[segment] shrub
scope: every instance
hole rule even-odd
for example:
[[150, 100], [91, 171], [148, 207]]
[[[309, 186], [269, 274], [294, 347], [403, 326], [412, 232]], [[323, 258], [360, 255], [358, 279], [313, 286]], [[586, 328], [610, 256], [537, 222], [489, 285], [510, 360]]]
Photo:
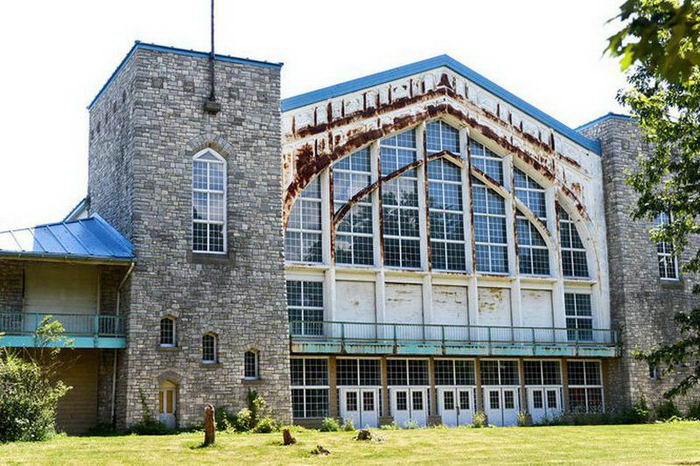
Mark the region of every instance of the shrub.
[[517, 414], [517, 425], [521, 427], [525, 427], [533, 425], [532, 424], [532, 419], [530, 415], [526, 412], [524, 411], [519, 411]]
[[269, 433], [277, 431], [279, 428], [279, 423], [272, 417], [267, 416], [259, 419], [256, 425], [252, 430], [253, 432], [258, 433]]
[[154, 419], [148, 419], [132, 425], [129, 430], [130, 433], [138, 435], [166, 435], [174, 433], [175, 431], [171, 429], [167, 428], [167, 426], [161, 422]]
[[472, 421], [472, 427], [476, 428], [480, 428], [488, 426], [488, 419], [486, 414], [483, 410], [479, 410], [474, 413]]
[[622, 410], [620, 414], [616, 416], [618, 423], [625, 424], [643, 424], [649, 422], [651, 413], [643, 395], [637, 402], [630, 407]]
[[668, 420], [674, 417], [682, 417], [680, 412], [672, 400], [666, 400], [655, 406], [655, 416], [657, 420], [664, 421]]
[[336, 432], [341, 430], [341, 427], [337, 419], [329, 417], [325, 417], [321, 423], [319, 430], [322, 432]]
[[405, 423], [404, 428], [407, 429], [415, 429], [419, 428], [419, 426], [417, 422], [413, 419], [410, 419]]
[[216, 431], [231, 431], [235, 430], [236, 418], [237, 417], [235, 413], [229, 411], [227, 407], [221, 407], [216, 409]]
[[233, 424], [235, 431], [240, 432], [246, 432], [251, 429], [252, 421], [251, 423], [252, 417], [251, 411], [247, 408], [242, 408], [236, 415]]
[[389, 424], [388, 424], [380, 426], [380, 429], [383, 430], [400, 430], [400, 427], [396, 421], [393, 421]]
[[347, 432], [354, 431], [356, 430], [352, 418], [346, 418], [342, 426], [342, 430]]
[[687, 418], [690, 419], [699, 420], [700, 422], [700, 400], [693, 403], [689, 404], [687, 414]]
[[56, 409], [58, 402], [71, 388], [56, 378], [60, 348], [52, 347], [52, 343], [63, 340], [66, 345], [70, 345], [71, 341], [62, 339], [63, 327], [59, 322], [51, 321], [51, 317], [47, 316], [42, 321], [36, 332], [39, 349], [31, 354], [25, 352], [21, 357], [19, 352], [8, 348], [0, 348], [0, 442], [19, 441], [35, 441], [44, 440], [55, 434], [55, 423]]

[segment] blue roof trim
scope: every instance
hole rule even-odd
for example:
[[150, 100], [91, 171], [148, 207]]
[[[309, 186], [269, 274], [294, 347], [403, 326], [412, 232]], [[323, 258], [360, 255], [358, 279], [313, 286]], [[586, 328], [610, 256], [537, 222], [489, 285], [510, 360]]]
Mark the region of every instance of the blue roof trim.
[[287, 111], [297, 108], [385, 83], [442, 66], [446, 67], [459, 74], [512, 105], [514, 107], [565, 136], [585, 148], [597, 154], [601, 152], [599, 142], [588, 138], [579, 133], [511, 93], [460, 62], [447, 55], [441, 55], [435, 57], [338, 84], [288, 98], [281, 101], [282, 111]]
[[75, 220], [78, 215], [87, 207], [88, 203], [88, 198], [86, 197], [77, 203], [70, 211], [62, 221], [65, 222]]
[[131, 243], [103, 219], [96, 214], [84, 219], [47, 224], [19, 230], [11, 230], [0, 232], [0, 257], [14, 257], [64, 259], [75, 259], [132, 262], [135, 257]]
[[621, 114], [610, 112], [608, 113], [588, 122], [581, 125], [576, 128], [576, 131], [581, 131], [586, 129], [594, 125], [604, 122], [608, 120], [614, 119], [626, 121], [631, 121], [635, 119], [628, 115]]
[[[110, 77], [87, 107], [89, 111], [99, 98], [116, 78], [125, 64], [138, 49], [155, 51], [173, 53], [180, 55], [201, 58], [209, 58], [209, 53], [154, 44], [144, 43], [137, 40], [125, 57], [120, 63]], [[216, 60], [224, 62], [243, 64], [267, 68], [280, 69], [284, 63], [277, 63], [217, 54], [215, 56]]]

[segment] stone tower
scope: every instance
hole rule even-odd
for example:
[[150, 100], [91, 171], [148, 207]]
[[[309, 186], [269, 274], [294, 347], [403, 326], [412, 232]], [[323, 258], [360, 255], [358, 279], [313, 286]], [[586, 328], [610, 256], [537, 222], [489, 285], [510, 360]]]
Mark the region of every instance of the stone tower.
[[[210, 61], [205, 53], [136, 43], [90, 106], [89, 185], [90, 213], [99, 213], [133, 243], [137, 263], [121, 290], [119, 312], [127, 317], [127, 348], [117, 355], [116, 418], [120, 427], [140, 421], [146, 407], [154, 413], [163, 412], [163, 403], [171, 403], [178, 426], [199, 423], [205, 403], [236, 410], [244, 406], [247, 391], [252, 388], [265, 397], [279, 419], [290, 421], [289, 356], [281, 219], [280, 120], [279, 102], [281, 65], [221, 56], [215, 60], [216, 94], [222, 110], [212, 114], [202, 108], [210, 92]], [[224, 167], [222, 237], [224, 247], [214, 253], [203, 252], [193, 242], [193, 157], [211, 150]], [[258, 377], [243, 377], [245, 352], [257, 355]], [[172, 345], [162, 345], [163, 332], [173, 332]], [[174, 323], [172, 331], [161, 327], [164, 317]], [[214, 357], [202, 357], [213, 348]]]
[[[681, 374], [674, 376], [663, 375], [646, 364], [633, 358], [634, 349], [646, 349], [675, 341], [679, 338], [678, 328], [672, 318], [677, 311], [687, 311], [698, 304], [697, 298], [691, 293], [696, 278], [677, 270], [676, 277], [661, 277], [656, 245], [649, 238], [649, 230], [654, 227], [654, 222], [631, 219], [631, 215], [636, 205], [637, 195], [626, 181], [627, 174], [635, 168], [638, 155], [649, 150], [637, 123], [628, 116], [609, 114], [578, 129], [592, 139], [599, 139], [601, 144], [609, 261], [611, 300], [611, 322], [622, 331], [622, 353], [621, 358], [609, 361], [610, 406], [624, 406], [634, 403], [644, 396], [650, 404], [658, 403], [665, 391], [672, 387]], [[683, 255], [678, 261], [680, 265], [688, 258]]]

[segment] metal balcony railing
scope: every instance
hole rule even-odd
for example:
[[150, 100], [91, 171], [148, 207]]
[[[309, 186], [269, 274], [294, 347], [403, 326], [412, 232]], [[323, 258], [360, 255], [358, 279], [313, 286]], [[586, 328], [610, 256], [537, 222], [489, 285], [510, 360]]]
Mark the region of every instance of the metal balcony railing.
[[598, 346], [617, 347], [620, 343], [618, 331], [610, 329], [539, 327], [470, 326], [462, 325], [379, 323], [326, 321], [290, 321], [290, 336], [292, 341], [309, 341], [349, 343], [367, 343], [393, 345], [404, 344], [428, 344], [457, 346], [461, 345], [496, 344], [527, 345], [555, 345]]
[[34, 335], [45, 317], [49, 316], [51, 320], [60, 322], [64, 328], [64, 334], [68, 337], [86, 336], [99, 337], [124, 337], [123, 317], [114, 315], [84, 314], [33, 313], [16, 312], [12, 313], [2, 312], [0, 316], [0, 333], [7, 335]]

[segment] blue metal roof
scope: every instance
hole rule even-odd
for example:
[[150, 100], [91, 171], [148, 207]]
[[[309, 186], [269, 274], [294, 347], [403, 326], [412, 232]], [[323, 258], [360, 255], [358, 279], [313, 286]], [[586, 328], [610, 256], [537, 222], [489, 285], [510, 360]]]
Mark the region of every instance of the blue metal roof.
[[100, 260], [107, 261], [130, 262], [135, 258], [131, 243], [96, 213], [89, 218], [71, 221], [36, 226], [31, 228], [4, 231], [0, 233], [0, 257], [38, 258]]
[[588, 138], [579, 133], [511, 93], [460, 62], [447, 55], [441, 55], [435, 57], [338, 84], [288, 98], [281, 101], [282, 112], [290, 110], [343, 95], [433, 69], [439, 67], [444, 66], [459, 74], [500, 98], [524, 113], [546, 125], [587, 149], [597, 154], [601, 151], [599, 142]]
[[[172, 47], [146, 43], [136, 41], [125, 57], [120, 63], [107, 81], [90, 103], [87, 108], [91, 109], [94, 104], [115, 79], [125, 64], [138, 49], [173, 53], [180, 55], [201, 58], [209, 58], [209, 53]], [[216, 60], [224, 62], [243, 64], [268, 68], [281, 68], [283, 64], [224, 55], [216, 54], [215, 56]]]
[[610, 112], [593, 120], [583, 124], [577, 127], [575, 131], [581, 131], [589, 127], [612, 119], [616, 119], [626, 121], [630, 121], [634, 118], [628, 115], [620, 114]]

